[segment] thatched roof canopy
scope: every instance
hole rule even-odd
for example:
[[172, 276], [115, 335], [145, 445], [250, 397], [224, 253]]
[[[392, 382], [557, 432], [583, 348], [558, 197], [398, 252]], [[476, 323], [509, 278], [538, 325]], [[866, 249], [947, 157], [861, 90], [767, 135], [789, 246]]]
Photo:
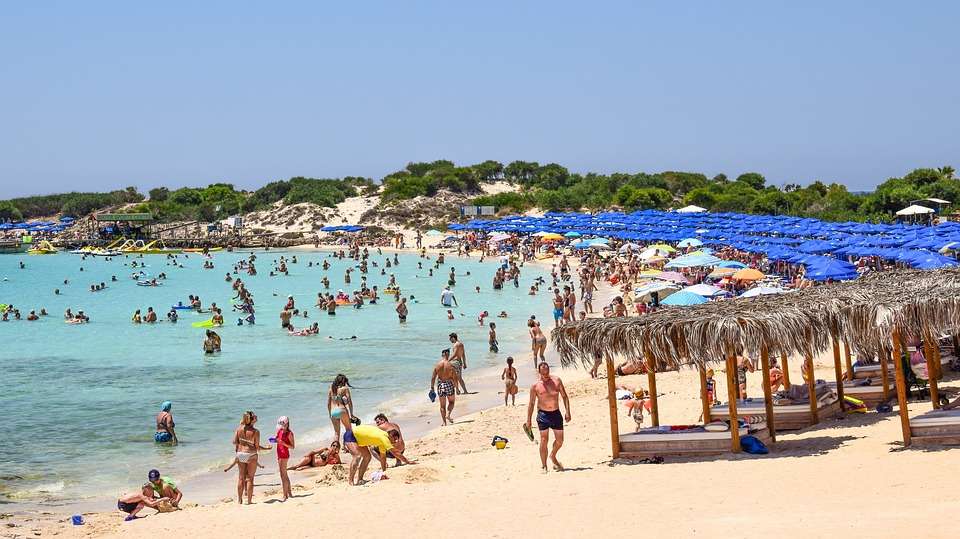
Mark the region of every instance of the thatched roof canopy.
[[565, 366], [580, 360], [589, 365], [595, 354], [610, 353], [616, 356], [642, 358], [649, 352], [661, 366], [677, 367], [689, 363], [702, 365], [723, 360], [728, 351], [758, 356], [761, 345], [766, 345], [771, 352], [799, 356], [819, 353], [831, 346], [831, 337], [838, 337], [865, 357], [872, 357], [879, 347], [889, 348], [891, 331], [895, 326], [907, 335], [956, 333], [960, 327], [960, 269], [947, 268], [933, 271], [903, 270], [869, 274], [855, 281], [830, 284], [786, 294], [742, 298], [686, 307], [668, 307], [638, 318], [591, 319], [566, 325], [552, 332], [552, 338]]

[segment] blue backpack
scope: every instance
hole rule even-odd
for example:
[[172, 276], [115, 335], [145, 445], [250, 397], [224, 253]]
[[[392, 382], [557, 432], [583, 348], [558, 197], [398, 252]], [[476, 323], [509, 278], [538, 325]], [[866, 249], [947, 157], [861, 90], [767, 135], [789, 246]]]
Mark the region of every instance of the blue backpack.
[[769, 452], [768, 448], [756, 437], [747, 435], [740, 438], [741, 446], [744, 451], [750, 454], [768, 454]]

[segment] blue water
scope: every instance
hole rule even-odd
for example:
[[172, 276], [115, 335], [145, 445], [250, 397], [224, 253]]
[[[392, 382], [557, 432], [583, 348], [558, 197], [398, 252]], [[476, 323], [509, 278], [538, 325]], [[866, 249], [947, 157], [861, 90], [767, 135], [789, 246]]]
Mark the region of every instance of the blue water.
[[[353, 260], [337, 260], [322, 252], [257, 252], [259, 276], [240, 275], [256, 300], [258, 325], [237, 327], [229, 307], [233, 291], [223, 277], [248, 252], [214, 254], [215, 270], [204, 270], [198, 254], [179, 259], [185, 268], [174, 267], [161, 255], [106, 260], [62, 253], [48, 256], [0, 255], [0, 303], [13, 303], [24, 314], [44, 306], [50, 315], [36, 322], [16, 321], [0, 323], [0, 364], [4, 381], [0, 407], [0, 503], [55, 504], [115, 495], [143, 482], [147, 469], [156, 468], [181, 481], [209, 472], [232, 457], [231, 435], [245, 409], [256, 411], [264, 438], [271, 434], [276, 416], [289, 415], [300, 440], [319, 440], [331, 431], [325, 408], [327, 390], [334, 375], [344, 372], [353, 383], [358, 416], [369, 420], [377, 411], [395, 411], [405, 398], [425, 398], [432, 366], [449, 343], [447, 333], [459, 332], [473, 369], [501, 364], [506, 354], [494, 355], [487, 350], [487, 329], [478, 327], [475, 315], [486, 308], [497, 324], [501, 350], [528, 350], [525, 321], [531, 313], [544, 320], [549, 314], [549, 295], [527, 296], [534, 278], [545, 273], [529, 265], [523, 268], [519, 290], [509, 285], [502, 291], [492, 291], [493, 264], [452, 257], [429, 279], [427, 270], [434, 261], [400, 254], [400, 265], [386, 270], [395, 274], [404, 294], [417, 296], [406, 325], [398, 324], [392, 295], [359, 310], [341, 307], [333, 318], [313, 307], [323, 274], [329, 277], [331, 290], [359, 288], [360, 272], [352, 273], [353, 285], [343, 285], [344, 269], [355, 265]], [[224, 309], [227, 325], [218, 330], [223, 339], [223, 352], [212, 359], [201, 354], [203, 331], [189, 324], [210, 317], [182, 310], [179, 324], [133, 325], [129, 319], [136, 308], [154, 307], [162, 321], [168, 308], [190, 294], [199, 294], [206, 307], [212, 300]], [[319, 321], [320, 337], [290, 337], [279, 326], [279, 312], [290, 293], [310, 313], [309, 319], [293, 319], [297, 328]], [[180, 447], [157, 446], [152, 440], [155, 414], [163, 400], [172, 400]], [[437, 298], [452, 264], [457, 270], [458, 319], [449, 322]], [[166, 272], [169, 278], [156, 288], [135, 286], [129, 262], [146, 262], [149, 275]], [[299, 263], [288, 265], [290, 276], [268, 276], [272, 260], [297, 255]], [[93, 321], [85, 325], [65, 325], [62, 314], [67, 307], [84, 310]], [[388, 278], [371, 266], [367, 281], [383, 290]], [[107, 282], [106, 291], [89, 292], [91, 283]], [[373, 252], [370, 259], [382, 265], [386, 257]], [[326, 258], [332, 265], [325, 273], [318, 264]], [[502, 309], [511, 313], [508, 319], [494, 318]], [[356, 341], [329, 340], [335, 338], [358, 336]]]

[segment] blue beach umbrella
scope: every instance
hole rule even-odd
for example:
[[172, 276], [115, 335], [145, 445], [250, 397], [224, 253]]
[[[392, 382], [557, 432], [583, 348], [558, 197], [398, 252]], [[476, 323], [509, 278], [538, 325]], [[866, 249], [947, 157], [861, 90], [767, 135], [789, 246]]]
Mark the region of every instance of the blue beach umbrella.
[[661, 302], [660, 304], [674, 306], [686, 306], [702, 304], [707, 302], [708, 300], [702, 296], [693, 292], [682, 290], [672, 294]]
[[677, 247], [698, 247], [704, 244], [701, 240], [694, 238], [688, 238], [684, 239], [677, 243]]

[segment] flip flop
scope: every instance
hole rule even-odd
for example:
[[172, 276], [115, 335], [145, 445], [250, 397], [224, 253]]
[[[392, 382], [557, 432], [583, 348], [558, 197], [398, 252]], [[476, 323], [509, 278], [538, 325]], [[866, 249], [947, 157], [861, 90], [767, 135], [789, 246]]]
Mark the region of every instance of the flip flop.
[[522, 428], [525, 433], [531, 442], [534, 442], [535, 440], [531, 427], [526, 424], [524, 424]]

